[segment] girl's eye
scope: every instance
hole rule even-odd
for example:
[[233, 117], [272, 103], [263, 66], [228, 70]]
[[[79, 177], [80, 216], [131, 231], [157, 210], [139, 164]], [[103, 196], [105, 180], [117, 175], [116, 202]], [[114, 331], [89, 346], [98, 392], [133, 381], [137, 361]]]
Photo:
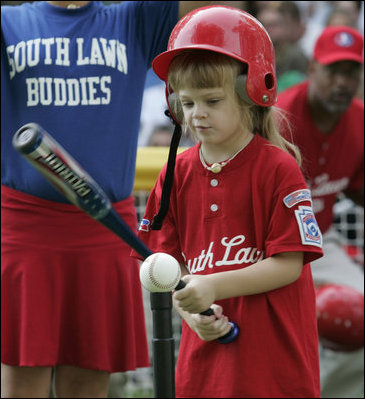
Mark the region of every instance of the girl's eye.
[[189, 107], [193, 106], [193, 103], [192, 102], [188, 102], [184, 101], [186, 102], [182, 102], [182, 106], [185, 107]]
[[215, 104], [219, 102], [221, 100], [217, 99], [212, 99], [207, 101], [209, 102], [207, 103], [211, 104]]

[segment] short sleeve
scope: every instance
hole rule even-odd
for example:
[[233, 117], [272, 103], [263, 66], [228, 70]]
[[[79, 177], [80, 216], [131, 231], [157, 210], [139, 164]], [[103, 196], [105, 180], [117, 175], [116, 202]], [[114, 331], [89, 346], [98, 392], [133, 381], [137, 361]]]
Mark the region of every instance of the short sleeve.
[[322, 235], [315, 217], [312, 207], [311, 193], [306, 184], [299, 168], [294, 162], [279, 165], [275, 176], [277, 188], [273, 197], [271, 216], [265, 243], [267, 257], [284, 252], [304, 252], [304, 264], [311, 262], [323, 255], [322, 248]]

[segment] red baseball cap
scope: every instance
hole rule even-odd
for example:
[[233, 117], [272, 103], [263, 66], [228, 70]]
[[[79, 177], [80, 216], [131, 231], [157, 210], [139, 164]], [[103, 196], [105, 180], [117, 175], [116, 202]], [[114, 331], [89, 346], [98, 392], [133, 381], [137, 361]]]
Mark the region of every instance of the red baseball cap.
[[355, 61], [360, 63], [364, 63], [363, 54], [363, 37], [360, 32], [352, 28], [345, 26], [331, 26], [326, 28], [325, 28], [317, 40], [315, 45], [313, 58], [323, 65], [327, 65], [335, 62], [348, 60]]

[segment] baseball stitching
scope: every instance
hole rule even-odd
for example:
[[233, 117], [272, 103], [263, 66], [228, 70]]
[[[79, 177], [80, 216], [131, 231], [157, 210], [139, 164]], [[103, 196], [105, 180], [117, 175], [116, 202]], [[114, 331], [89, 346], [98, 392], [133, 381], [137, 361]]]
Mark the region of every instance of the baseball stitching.
[[154, 267], [158, 257], [157, 255], [155, 256], [153, 256], [152, 261], [149, 268], [149, 276], [150, 280], [155, 287], [163, 289], [167, 289], [169, 290], [175, 288], [179, 280], [179, 276], [177, 276], [173, 282], [173, 287], [171, 287], [171, 284], [162, 284], [158, 281], [155, 278], [153, 272]]

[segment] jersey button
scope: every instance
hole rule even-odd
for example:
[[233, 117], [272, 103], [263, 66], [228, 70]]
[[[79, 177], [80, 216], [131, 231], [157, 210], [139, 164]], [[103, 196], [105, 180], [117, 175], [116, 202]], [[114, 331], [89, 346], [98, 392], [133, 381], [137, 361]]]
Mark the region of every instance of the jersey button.
[[318, 161], [320, 165], [324, 165], [326, 163], [326, 159], [324, 157], [320, 157]]
[[210, 185], [213, 187], [216, 187], [218, 184], [218, 180], [217, 179], [213, 179], [210, 181]]
[[218, 205], [216, 204], [212, 204], [210, 207], [211, 211], [216, 212], [218, 209]]

